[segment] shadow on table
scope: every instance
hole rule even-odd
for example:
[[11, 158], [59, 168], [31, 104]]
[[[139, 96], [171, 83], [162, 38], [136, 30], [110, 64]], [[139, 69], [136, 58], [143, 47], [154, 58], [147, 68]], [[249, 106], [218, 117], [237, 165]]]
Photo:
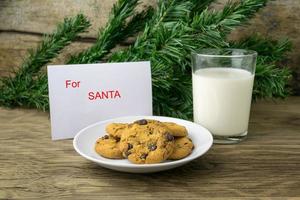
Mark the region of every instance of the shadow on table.
[[216, 165], [211, 161], [207, 158], [202, 157], [180, 167], [165, 171], [152, 173], [140, 174], [136, 174], [123, 172], [119, 172], [108, 169], [103, 168], [92, 163], [89, 164], [92, 165], [90, 169], [91, 169], [90, 173], [96, 178], [97, 177], [101, 178], [103, 175], [103, 173], [109, 173], [111, 177], [116, 177], [124, 179], [131, 179], [141, 180], [145, 178], [149, 179], [149, 177], [155, 179], [178, 179], [178, 174], [182, 177], [195, 177], [208, 176], [208, 174], [212, 172], [212, 169], [214, 169]]

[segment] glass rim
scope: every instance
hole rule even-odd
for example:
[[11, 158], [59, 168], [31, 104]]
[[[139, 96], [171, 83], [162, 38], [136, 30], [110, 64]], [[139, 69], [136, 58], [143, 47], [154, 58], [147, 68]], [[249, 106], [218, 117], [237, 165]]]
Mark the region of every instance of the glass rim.
[[[215, 57], [232, 58], [236, 58], [251, 57], [255, 57], [259, 54], [256, 52], [257, 51], [244, 49], [228, 48], [219, 49], [215, 48], [203, 48], [205, 49], [196, 50], [192, 51], [192, 56], [210, 57]], [[220, 50], [226, 50], [230, 52], [239, 52], [244, 54], [238, 55], [231, 55], [233, 54], [228, 55], [224, 55], [220, 54]]]

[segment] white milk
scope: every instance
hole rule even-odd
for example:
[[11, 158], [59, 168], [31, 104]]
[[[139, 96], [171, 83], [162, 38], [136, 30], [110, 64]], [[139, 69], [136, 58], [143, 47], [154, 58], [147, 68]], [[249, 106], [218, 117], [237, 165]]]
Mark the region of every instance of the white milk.
[[205, 69], [200, 69], [193, 73], [193, 94], [194, 116], [194, 121], [209, 129], [214, 135], [221, 136], [231, 136], [238, 135], [247, 131], [250, 111], [252, 91], [253, 86], [254, 76], [250, 72], [241, 69], [227, 68], [207, 68]]

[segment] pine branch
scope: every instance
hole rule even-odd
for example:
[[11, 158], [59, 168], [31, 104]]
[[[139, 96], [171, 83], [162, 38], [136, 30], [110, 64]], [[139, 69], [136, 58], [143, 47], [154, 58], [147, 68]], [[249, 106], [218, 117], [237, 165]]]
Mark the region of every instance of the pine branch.
[[192, 19], [195, 15], [199, 15], [203, 10], [207, 9], [209, 5], [210, 5], [217, 0], [192, 0], [194, 6], [193, 7], [191, 11], [190, 18]]
[[[34, 79], [35, 74], [37, 74], [42, 67], [59, 54], [62, 49], [76, 39], [79, 33], [83, 32], [91, 25], [85, 16], [81, 14], [79, 14], [72, 18], [68, 18], [64, 19], [63, 23], [58, 24], [57, 29], [51, 34], [45, 35], [41, 43], [35, 51], [31, 51], [29, 57], [25, 60], [20, 69], [16, 72], [14, 77], [6, 77], [0, 79], [0, 105], [9, 106], [9, 107], [18, 106], [35, 106], [41, 107], [36, 104], [31, 103], [40, 97], [45, 101], [46, 101], [45, 97], [40, 95], [39, 91], [47, 88], [47, 81], [46, 77], [42, 82], [36, 82]], [[38, 92], [34, 93], [30, 90], [33, 88], [37, 88]], [[26, 94], [32, 93], [32, 98], [26, 97], [25, 93]]]
[[17, 107], [36, 108], [45, 111], [49, 109], [48, 95], [48, 91], [47, 78], [45, 74], [39, 74], [34, 80], [31, 76], [18, 77], [15, 79], [6, 79], [4, 87], [1, 87], [0, 94], [0, 105], [8, 107]]
[[[96, 42], [93, 46], [77, 55], [72, 57], [68, 62], [68, 64], [74, 64], [93, 63], [97, 61], [102, 59], [118, 42], [125, 39], [130, 35], [135, 33], [140, 30], [126, 27], [126, 19], [134, 14], [134, 10], [138, 4], [138, 0], [119, 0], [113, 7], [108, 21], [104, 28], [99, 31], [98, 37]], [[147, 18], [151, 12], [151, 9], [147, 9], [149, 10], [140, 14], [134, 17], [129, 24], [135, 28], [143, 28], [143, 24], [139, 25], [136, 23], [142, 22], [140, 21]], [[143, 17], [140, 20], [139, 17]]]
[[170, 116], [179, 117], [185, 119], [192, 119], [193, 112], [192, 95], [192, 88], [191, 73], [188, 74], [190, 75], [185, 75], [179, 74], [181, 75], [175, 75], [174, 82], [171, 88], [168, 93], [164, 94], [159, 94], [159, 93], [155, 95], [153, 100], [154, 104], [154, 110], [156, 114], [160, 115], [164, 115], [168, 114]]
[[[120, 61], [137, 60], [147, 58], [155, 52], [159, 51], [163, 47], [169, 47], [170, 53], [167, 49], [164, 53], [170, 54], [174, 53], [186, 55], [187, 54], [180, 52], [184, 47], [189, 52], [199, 46], [217, 46], [224, 45], [220, 39], [219, 34], [211, 30], [201, 30], [202, 37], [198, 38], [198, 32], [188, 26], [190, 24], [185, 19], [194, 7], [190, 2], [185, 1], [183, 2], [174, 0], [172, 1], [166, 1], [160, 0], [158, 6], [156, 13], [147, 25], [144, 31], [137, 39], [134, 45], [133, 45], [126, 50], [115, 53], [111, 56], [110, 61]], [[181, 55], [173, 56], [173, 57], [177, 58]], [[174, 18], [177, 14], [178, 18]], [[169, 26], [171, 22], [173, 26]], [[174, 50], [179, 47], [181, 49]], [[173, 44], [171, 46], [167, 44]]]
[[228, 1], [224, 7], [222, 11], [211, 11], [207, 9], [203, 11], [200, 15], [195, 15], [192, 26], [196, 29], [202, 29], [203, 26], [207, 27], [207, 25], [211, 29], [218, 29], [223, 36], [224, 37], [232, 31], [236, 27], [241, 25], [245, 25], [248, 20], [252, 18], [259, 9], [265, 6], [268, 0], [242, 0], [238, 1]]
[[182, 0], [171, 0], [163, 1], [159, 0], [158, 3], [158, 15], [154, 17], [154, 23], [158, 24], [161, 24], [157, 22], [170, 22], [172, 26], [172, 24], [177, 21], [183, 21], [187, 22], [191, 20], [195, 14], [200, 13], [205, 9], [213, 2], [216, 0], [188, 0], [190, 1]]
[[49, 35], [45, 35], [41, 43], [34, 52], [32, 49], [29, 53], [29, 57], [25, 60], [21, 67], [16, 76], [31, 75], [36, 73], [46, 64], [60, 53], [62, 49], [68, 45], [75, 40], [79, 33], [85, 32], [87, 28], [90, 27], [90, 23], [86, 17], [82, 14], [78, 14], [78, 15], [72, 18], [65, 18], [63, 22], [58, 24], [56, 31]]
[[[197, 44], [194, 48], [205, 47], [205, 46], [216, 47], [227, 45], [222, 39], [219, 29], [223, 26], [223, 29], [232, 29], [246, 20], [246, 18], [250, 17], [260, 8], [265, 4], [266, 0], [246, 0], [239, 3], [237, 2], [231, 2], [227, 3], [223, 11], [219, 12], [211, 12], [206, 10], [194, 17], [190, 24], [187, 25], [185, 34], [189, 34], [190, 37], [193, 37], [193, 41]], [[168, 28], [173, 28], [174, 24], [170, 27], [169, 22], [179, 23], [180, 19], [183, 21], [191, 12], [194, 7], [191, 3], [176, 1], [166, 1], [160, 0], [158, 6], [157, 13], [149, 23], [142, 35], [140, 35], [134, 45], [127, 50], [116, 53], [110, 59], [114, 61], [122, 61], [125, 57], [129, 60], [131, 60], [130, 55], [134, 55], [133, 57], [134, 61], [143, 55], [138, 56], [133, 53], [140, 52], [135, 49], [143, 48], [149, 51], [158, 49], [146, 43], [151, 43], [151, 37], [155, 37], [155, 35], [164, 35], [156, 30], [159, 28], [163, 31]], [[178, 14], [177, 21], [172, 21], [177, 13]], [[235, 19], [235, 23], [230, 23], [230, 19]], [[199, 32], [204, 38], [198, 37]], [[148, 56], [146, 52], [144, 56]], [[201, 46], [197, 43], [203, 44]], [[206, 45], [206, 41], [209, 41]]]
[[292, 46], [291, 42], [287, 39], [275, 40], [271, 38], [267, 38], [260, 36], [256, 34], [257, 35], [252, 35], [244, 38], [239, 41], [232, 41], [230, 45], [233, 48], [249, 49], [257, 51], [260, 58], [264, 59], [264, 62], [268, 63], [273, 62], [281, 61], [285, 58], [287, 57], [287, 53], [291, 51]]
[[151, 7], [147, 7], [146, 9], [140, 12], [135, 14], [125, 26], [121, 31], [122, 31], [123, 37], [120, 37], [118, 42], [120, 42], [129, 37], [133, 36], [145, 28], [146, 23], [150, 20], [154, 13], [154, 9]]
[[291, 77], [291, 71], [287, 68], [279, 68], [274, 65], [261, 62], [257, 64], [253, 92], [253, 97], [254, 99], [263, 98], [284, 98], [289, 95], [291, 91], [288, 88], [288, 84]]
[[[186, 21], [188, 17], [193, 6], [190, 1], [180, 0], [158, 0], [158, 5], [152, 17], [146, 25], [146, 26], [142, 34], [140, 34], [135, 43], [135, 44], [132, 46], [137, 47], [144, 44], [143, 43], [147, 42], [148, 38], [149, 38], [157, 33], [157, 29], [161, 26], [164, 26], [169, 28], [173, 28], [173, 26], [181, 22], [182, 21]], [[127, 52], [128, 53], [132, 48], [129, 48]], [[113, 59], [117, 60], [118, 55]], [[126, 52], [121, 52], [122, 55], [122, 53], [126, 54]]]

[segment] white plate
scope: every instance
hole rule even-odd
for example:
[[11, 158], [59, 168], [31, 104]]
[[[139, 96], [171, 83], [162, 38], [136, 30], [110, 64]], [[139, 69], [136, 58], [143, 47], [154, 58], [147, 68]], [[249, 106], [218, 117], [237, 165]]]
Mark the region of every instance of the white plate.
[[[194, 123], [189, 121], [174, 118], [155, 116], [131, 116], [127, 117], [117, 118], [96, 123], [89, 126], [80, 131], [74, 138], [73, 143], [74, 148], [81, 156], [98, 164], [103, 167], [119, 171], [134, 173], [148, 173], [161, 171], [166, 170], [180, 166], [185, 164], [199, 157], [209, 150], [213, 142], [213, 138], [209, 131], [205, 128], [200, 125]], [[193, 142], [195, 147], [193, 151], [190, 155], [185, 158], [179, 160], [171, 161], [166, 161], [162, 163], [154, 164], [135, 164], [131, 163], [126, 159], [109, 159], [102, 157], [95, 152], [94, 147], [96, 140], [100, 137], [106, 134], [105, 131], [105, 125], [112, 123], [130, 123], [140, 119], [152, 119], [161, 121], [172, 122], [185, 126], [187, 128], [189, 135]]]

